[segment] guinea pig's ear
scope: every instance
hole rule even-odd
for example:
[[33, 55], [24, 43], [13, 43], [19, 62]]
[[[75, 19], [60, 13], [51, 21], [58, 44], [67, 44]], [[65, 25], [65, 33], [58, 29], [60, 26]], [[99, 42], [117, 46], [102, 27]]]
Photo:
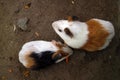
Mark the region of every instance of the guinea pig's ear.
[[67, 20], [70, 22], [71, 21], [75, 21], [80, 19], [76, 16], [68, 16]]
[[64, 31], [66, 34], [72, 38], [73, 36], [72, 32], [67, 28], [65, 28]]

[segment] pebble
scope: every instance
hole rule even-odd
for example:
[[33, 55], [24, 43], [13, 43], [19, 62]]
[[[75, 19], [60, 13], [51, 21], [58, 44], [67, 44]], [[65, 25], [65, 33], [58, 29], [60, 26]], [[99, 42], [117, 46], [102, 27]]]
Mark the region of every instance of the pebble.
[[28, 18], [26, 17], [24, 18], [20, 18], [17, 23], [17, 26], [21, 29], [25, 31], [26, 29], [27, 31], [27, 26]]
[[75, 1], [72, 0], [71, 3], [74, 4], [75, 4]]
[[18, 8], [13, 12], [18, 13], [20, 12], [20, 9]]

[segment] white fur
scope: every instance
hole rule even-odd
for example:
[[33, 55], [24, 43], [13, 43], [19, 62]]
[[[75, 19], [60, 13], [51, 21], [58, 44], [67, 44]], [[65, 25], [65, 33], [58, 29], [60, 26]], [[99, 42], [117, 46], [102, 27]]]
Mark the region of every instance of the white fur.
[[[55, 46], [52, 42], [44, 41], [40, 40], [42, 41], [33, 41], [25, 43], [19, 53], [19, 60], [25, 67], [27, 63], [25, 55], [30, 54], [28, 53], [35, 52], [40, 54], [38, 55], [41, 55], [40, 52], [47, 51], [52, 51], [57, 52], [55, 51], [59, 50], [59, 48]], [[62, 48], [63, 51], [69, 53], [67, 54], [72, 55], [73, 51], [67, 46], [66, 46]], [[56, 61], [56, 63], [61, 61], [65, 59], [63, 56], [63, 59]]]
[[[87, 24], [84, 22], [74, 21], [70, 21], [70, 22], [67, 20], [59, 20], [54, 22], [53, 21], [52, 25], [56, 33], [64, 40], [66, 44], [73, 48], [82, 48], [80, 47], [84, 46], [88, 39], [88, 35], [89, 33]], [[104, 45], [100, 48], [98, 49], [101, 50], [107, 47], [114, 36], [115, 34], [113, 25], [108, 21], [103, 20], [99, 19], [92, 19], [98, 21], [102, 26], [103, 27], [107, 30], [105, 31], [108, 31], [110, 35], [108, 36]], [[67, 28], [72, 32], [73, 36], [72, 38], [66, 34], [65, 35], [64, 29]], [[59, 32], [59, 30], [57, 29], [61, 29], [62, 31], [63, 32]]]
[[48, 51], [49, 50], [54, 51], [58, 50], [57, 47], [54, 46], [51, 42], [41, 41], [30, 41], [32, 42], [28, 42], [24, 44], [20, 52], [19, 53], [19, 60], [22, 64], [23, 62], [24, 67], [27, 63], [25, 58], [25, 54], [26, 55], [31, 52], [34, 52], [39, 53], [43, 51]]
[[93, 19], [99, 22], [102, 26], [103, 27], [109, 32], [109, 36], [107, 38], [105, 43], [99, 50], [105, 49], [107, 47], [111, 41], [115, 34], [114, 28], [112, 24], [113, 23], [111, 23], [108, 21], [97, 19]]
[[[88, 28], [86, 24], [87, 23], [80, 22], [78, 21], [74, 21], [70, 22], [66, 20], [60, 20], [53, 22], [52, 25], [55, 31], [65, 42], [67, 44], [71, 47], [74, 48], [79, 48], [83, 46], [87, 41], [88, 39], [88, 35], [89, 33]], [[67, 28], [73, 33], [73, 37], [72, 38], [70, 37], [66, 34], [65, 35], [64, 29]], [[58, 28], [62, 30], [62, 32], [60, 32], [59, 33]]]

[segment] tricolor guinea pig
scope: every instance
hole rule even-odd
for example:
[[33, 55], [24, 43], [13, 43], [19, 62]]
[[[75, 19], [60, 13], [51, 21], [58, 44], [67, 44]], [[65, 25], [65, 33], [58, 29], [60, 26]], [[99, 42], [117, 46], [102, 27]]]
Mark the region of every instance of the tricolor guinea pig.
[[27, 68], [29, 68], [35, 70], [43, 68], [52, 64], [60, 62], [67, 58], [68, 56], [72, 55], [73, 51], [67, 46], [61, 43], [62, 42], [57, 42], [53, 40], [54, 41], [48, 42], [50, 41], [45, 41], [39, 40], [41, 41], [33, 41], [25, 43], [19, 53], [19, 61]]
[[70, 17], [69, 20], [62, 20], [54, 21], [52, 24], [52, 26], [55, 31], [64, 41], [67, 45], [73, 48], [78, 49], [83, 49], [87, 51], [95, 51], [105, 49], [109, 44], [114, 36], [115, 32], [114, 33], [114, 28], [111, 22], [99, 19], [91, 19], [86, 22], [81, 22], [77, 20], [72, 20]]

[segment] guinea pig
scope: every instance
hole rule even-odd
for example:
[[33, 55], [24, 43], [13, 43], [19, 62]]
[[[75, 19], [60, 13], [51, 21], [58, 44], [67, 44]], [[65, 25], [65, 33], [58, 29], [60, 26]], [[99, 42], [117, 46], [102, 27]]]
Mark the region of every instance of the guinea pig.
[[50, 42], [51, 41], [45, 41], [42, 40], [38, 41], [32, 41], [25, 43], [19, 53], [19, 60], [26, 68], [30, 68], [31, 69], [36, 70], [46, 67], [55, 63], [58, 63], [62, 61], [71, 55], [72, 55], [73, 52], [72, 49], [71, 49], [66, 45], [62, 44], [61, 42], [57, 42], [54, 40]]
[[115, 34], [114, 28], [111, 22], [99, 19], [94, 18], [89, 20], [85, 22], [81, 22], [77, 20], [72, 20], [72, 18], [69, 18], [69, 20], [62, 20], [54, 21], [52, 24], [52, 26], [56, 33], [63, 39], [66, 44], [72, 48], [79, 49], [81, 49], [92, 52], [95, 51], [101, 50], [106, 48], [108, 46]]

